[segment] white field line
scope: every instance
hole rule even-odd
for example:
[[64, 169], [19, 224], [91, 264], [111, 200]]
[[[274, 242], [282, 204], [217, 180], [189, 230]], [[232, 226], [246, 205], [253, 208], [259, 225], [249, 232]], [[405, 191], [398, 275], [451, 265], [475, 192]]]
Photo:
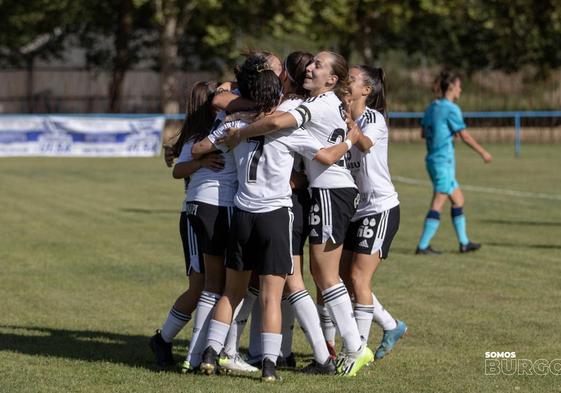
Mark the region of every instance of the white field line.
[[[461, 184], [460, 187], [465, 190], [485, 193], [510, 196], [522, 198], [526, 198], [541, 199], [561, 201], [561, 195], [536, 192], [528, 192], [497, 188], [467, 185]], [[428, 181], [398, 176], [392, 176], [392, 179], [400, 183], [419, 186], [428, 186], [432, 184]]]

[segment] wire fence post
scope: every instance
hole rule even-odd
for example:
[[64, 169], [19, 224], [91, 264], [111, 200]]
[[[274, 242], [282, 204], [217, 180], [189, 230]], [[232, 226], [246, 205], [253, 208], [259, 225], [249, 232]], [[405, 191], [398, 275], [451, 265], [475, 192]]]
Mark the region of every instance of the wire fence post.
[[517, 112], [516, 111], [514, 121], [515, 119], [515, 157], [519, 157], [520, 155], [521, 143], [521, 117], [519, 112]]

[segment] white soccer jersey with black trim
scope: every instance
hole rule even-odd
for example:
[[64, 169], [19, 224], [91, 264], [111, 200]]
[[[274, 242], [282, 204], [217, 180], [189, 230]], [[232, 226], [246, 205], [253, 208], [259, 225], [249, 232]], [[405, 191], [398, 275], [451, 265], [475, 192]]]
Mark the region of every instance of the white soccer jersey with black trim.
[[[185, 201], [197, 201], [206, 203], [217, 206], [234, 206], [234, 196], [237, 190], [237, 180], [236, 169], [233, 154], [229, 152], [223, 154], [224, 159], [224, 168], [220, 171], [215, 171], [202, 167], [195, 172], [190, 176], [188, 188], [186, 186], [186, 194]], [[183, 147], [177, 163], [192, 161], [192, 148], [193, 142], [188, 142]]]
[[[345, 115], [342, 104], [338, 97], [332, 92], [327, 92], [315, 97], [309, 98], [296, 108], [288, 112], [295, 118], [298, 126], [309, 131], [311, 135], [317, 138], [325, 148], [344, 141], [347, 134], [347, 126], [345, 120]], [[316, 160], [305, 160], [307, 176], [310, 183], [310, 187], [330, 189], [339, 188], [356, 188], [354, 181], [346, 165], [346, 160], [344, 156], [339, 162], [331, 166], [327, 166]]]
[[[288, 98], [281, 103], [276, 109], [276, 111], [281, 112], [288, 112], [298, 107], [304, 100], [300, 98]], [[304, 167], [304, 162], [302, 156], [296, 153], [295, 153], [294, 157], [294, 161], [293, 168], [296, 172], [301, 172]]]
[[[254, 213], [265, 213], [283, 207], [292, 207], [291, 190], [289, 182], [294, 159], [295, 152], [311, 160], [323, 146], [308, 131], [301, 129], [294, 130], [282, 130], [269, 135], [254, 137], [243, 140], [233, 151], [237, 169], [238, 183], [238, 190], [234, 199], [235, 205], [242, 210]], [[227, 151], [227, 147], [216, 143], [217, 139], [224, 135], [229, 128], [242, 128], [248, 124], [241, 119], [223, 124], [208, 137], [219, 150]]]
[[385, 119], [381, 113], [367, 107], [364, 112], [356, 121], [363, 134], [371, 140], [373, 145], [368, 152], [362, 152], [356, 145], [351, 148], [348, 155], [348, 164], [360, 194], [360, 201], [352, 221], [356, 221], [362, 217], [377, 214], [399, 205], [398, 195], [391, 180], [388, 165], [388, 144], [389, 138], [387, 125]]

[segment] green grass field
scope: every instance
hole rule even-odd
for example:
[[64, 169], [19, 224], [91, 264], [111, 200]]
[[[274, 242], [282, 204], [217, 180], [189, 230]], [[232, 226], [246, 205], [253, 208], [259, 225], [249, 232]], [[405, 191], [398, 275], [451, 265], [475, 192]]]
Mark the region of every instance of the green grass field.
[[[283, 383], [265, 387], [256, 379], [244, 377], [208, 377], [155, 372], [147, 343], [155, 328], [159, 328], [173, 302], [186, 283], [178, 229], [178, 212], [182, 198], [182, 182], [172, 180], [161, 159], [84, 159], [28, 158], [0, 159], [0, 392], [236, 392], [240, 391], [301, 392], [561, 392], [561, 375], [485, 375], [485, 351], [515, 351], [518, 359], [561, 359], [561, 146], [523, 145], [521, 158], [513, 159], [513, 146], [490, 145], [495, 161], [488, 166], [464, 147], [458, 148], [458, 179], [465, 189], [469, 237], [485, 244], [478, 254], [459, 255], [448, 211], [444, 213], [441, 228], [432, 245], [446, 253], [433, 258], [413, 255], [431, 194], [430, 186], [396, 182], [402, 205], [402, 222], [388, 261], [378, 270], [374, 285], [376, 294], [393, 315], [408, 322], [410, 334], [389, 357], [363, 371], [357, 378], [311, 377], [283, 370]], [[394, 145], [390, 151], [392, 175], [425, 181], [422, 145]], [[299, 328], [293, 345], [300, 365], [312, 356]], [[184, 356], [192, 324], [180, 335], [175, 351], [178, 358]], [[375, 349], [382, 333], [374, 326], [369, 345]], [[507, 190], [548, 194], [537, 199], [524, 194], [509, 195]], [[495, 190], [476, 191], [467, 186], [489, 187]]]

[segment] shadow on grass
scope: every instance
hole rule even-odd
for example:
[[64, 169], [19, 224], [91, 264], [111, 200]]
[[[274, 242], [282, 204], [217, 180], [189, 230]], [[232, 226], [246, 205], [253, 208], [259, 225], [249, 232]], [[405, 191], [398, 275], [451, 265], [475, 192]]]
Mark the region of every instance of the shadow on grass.
[[[156, 372], [163, 371], [155, 365], [154, 357], [148, 345], [150, 336], [120, 334], [102, 331], [72, 330], [30, 326], [0, 325], [0, 351], [9, 351], [29, 355], [46, 356], [93, 362], [107, 362], [142, 368]], [[301, 362], [306, 362], [310, 360], [310, 354], [295, 353], [295, 357]], [[239, 378], [258, 379], [255, 375], [231, 374], [231, 377]], [[189, 345], [187, 340], [174, 340], [175, 345], [185, 347]], [[176, 361], [179, 357], [179, 353], [175, 353]], [[295, 370], [281, 370], [285, 371], [297, 371]]]
[[[10, 351], [30, 355], [49, 356], [93, 362], [107, 362], [135, 367], [139, 367], [154, 371], [160, 371], [155, 365], [153, 356], [148, 345], [150, 336], [119, 334], [110, 332], [98, 331], [55, 329], [51, 328], [28, 326], [0, 325], [0, 351]], [[177, 345], [186, 345], [187, 341], [177, 340]]]
[[123, 207], [125, 208], [120, 208], [119, 210], [126, 213], [130, 213], [151, 214], [171, 214], [180, 216], [179, 215], [179, 210], [177, 209], [160, 209], [138, 208], [131, 208]]
[[483, 220], [479, 220], [480, 222], [492, 224], [510, 225], [521, 226], [542, 226], [561, 227], [561, 222], [541, 221], [532, 221], [514, 220], [484, 219]]
[[527, 248], [544, 249], [561, 250], [561, 245], [551, 244], [529, 244], [517, 243], [497, 242], [486, 242], [485, 245], [494, 246], [506, 247], [519, 248]]

